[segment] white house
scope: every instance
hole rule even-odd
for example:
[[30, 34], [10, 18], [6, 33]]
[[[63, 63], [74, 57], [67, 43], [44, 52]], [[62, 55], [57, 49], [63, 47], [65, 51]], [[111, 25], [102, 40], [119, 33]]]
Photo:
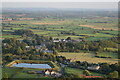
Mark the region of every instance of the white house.
[[86, 69], [93, 70], [99, 70], [100, 68], [100, 66], [88, 66], [88, 68]]
[[46, 72], [45, 70], [45, 75], [50, 75], [50, 71], [48, 69]]
[[51, 75], [53, 75], [57, 72], [53, 71], [52, 70]]
[[6, 44], [8, 43], [3, 43], [4, 46], [8, 45]]
[[30, 46], [26, 46], [25, 45], [26, 49], [30, 49]]
[[62, 40], [53, 40], [53, 42], [60, 42]]

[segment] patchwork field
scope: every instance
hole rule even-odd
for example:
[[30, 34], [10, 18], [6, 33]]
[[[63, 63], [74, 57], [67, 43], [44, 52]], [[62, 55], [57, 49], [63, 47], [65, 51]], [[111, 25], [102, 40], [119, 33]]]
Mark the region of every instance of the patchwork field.
[[103, 30], [101, 29], [108, 30], [113, 30], [118, 31], [118, 29], [108, 28], [106, 28], [101, 26], [101, 27], [89, 25], [79, 25], [79, 26], [91, 28], [96, 29]]
[[[18, 37], [16, 38], [21, 37], [22, 39], [22, 36], [16, 36], [12, 35], [11, 37], [11, 31], [12, 32], [14, 32], [14, 30], [23, 29], [27, 29], [31, 30], [36, 34], [44, 36], [49, 36], [50, 38], [50, 36], [54, 38], [58, 38], [62, 39], [63, 38], [70, 37], [74, 39], [74, 38], [76, 39], [81, 38], [85, 38], [87, 40], [93, 40], [93, 41], [101, 39], [107, 39], [111, 37], [116, 36], [118, 33], [118, 24], [117, 26], [118, 21], [117, 18], [107, 17], [97, 17], [93, 18], [68, 18], [64, 19], [50, 18], [46, 18], [39, 20], [34, 20], [36, 19], [30, 20], [17, 20], [5, 21], [1, 22], [5, 24], [5, 25], [3, 29], [3, 38], [10, 37], [10, 38], [13, 37]], [[61, 34], [62, 32], [69, 33], [70, 33], [70, 34]], [[10, 35], [6, 36], [6, 34], [10, 34]], [[71, 34], [72, 33], [74, 33], [74, 35]]]
[[60, 56], [64, 56], [68, 59], [72, 59], [74, 61], [82, 61], [80, 62], [86, 61], [90, 63], [107, 63], [111, 64], [118, 63], [118, 59], [112, 58], [111, 59], [105, 58], [97, 58], [96, 59], [95, 54], [91, 53], [67, 53], [63, 52], [65, 53], [59, 53]]

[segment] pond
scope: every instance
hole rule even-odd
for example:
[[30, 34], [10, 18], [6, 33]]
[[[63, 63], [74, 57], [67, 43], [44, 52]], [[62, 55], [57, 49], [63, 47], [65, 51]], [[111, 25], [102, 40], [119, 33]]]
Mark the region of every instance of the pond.
[[32, 68], [37, 68], [46, 69], [50, 69], [52, 67], [47, 64], [37, 64], [31, 63], [33, 64], [27, 63], [17, 63], [19, 64], [14, 64], [10, 67], [19, 67]]

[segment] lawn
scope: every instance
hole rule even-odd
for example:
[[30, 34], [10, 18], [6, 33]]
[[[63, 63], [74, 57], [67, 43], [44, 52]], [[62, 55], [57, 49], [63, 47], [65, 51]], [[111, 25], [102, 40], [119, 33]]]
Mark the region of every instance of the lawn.
[[7, 74], [9, 78], [11, 78], [18, 72], [22, 70], [23, 69], [17, 68], [2, 68], [2, 73], [3, 77], [5, 73]]
[[14, 75], [16, 76], [13, 76], [13, 78], [36, 78], [38, 77], [34, 74], [29, 74], [20, 72], [16, 72], [18, 73]]
[[31, 69], [21, 68], [23, 69], [17, 68], [2, 68], [2, 71], [3, 77], [6, 72], [9, 78], [47, 78], [41, 75], [39, 75], [39, 76], [35, 74], [30, 74], [22, 72], [24, 71], [32, 71], [30, 70], [34, 71], [38, 71], [36, 70], [40, 71], [44, 69]]
[[82, 61], [80, 62], [85, 61], [86, 61], [90, 63], [107, 63], [111, 64], [118, 63], [118, 59], [113, 59], [103, 58], [99, 58], [95, 57], [95, 54], [93, 53], [74, 53], [64, 52], [60, 52], [59, 54], [60, 56], [64, 56], [68, 59], [72, 59], [74, 61]]
[[[78, 69], [74, 68], [66, 67], [65, 72], [66, 70], [66, 73], [78, 75], [80, 78], [81, 76], [80, 75], [84, 74], [83, 73], [83, 70], [82, 69]], [[94, 76], [107, 76], [107, 75], [94, 72], [90, 71], [90, 73]]]

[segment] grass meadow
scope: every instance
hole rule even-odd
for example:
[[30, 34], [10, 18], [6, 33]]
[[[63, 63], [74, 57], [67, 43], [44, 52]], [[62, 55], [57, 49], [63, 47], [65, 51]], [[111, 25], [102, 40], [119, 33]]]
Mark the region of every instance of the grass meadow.
[[[99, 58], [95, 57], [95, 54], [93, 53], [74, 53], [64, 52], [60, 52], [59, 54], [60, 56], [64, 56], [68, 59], [72, 59], [74, 61], [82, 61], [80, 62], [86, 61], [90, 63], [107, 63], [111, 64], [118, 63], [118, 59], [116, 58], [110, 58], [112, 59], [106, 58]], [[111, 52], [111, 57], [113, 55]], [[103, 54], [102, 52], [101, 56]], [[110, 55], [108, 54], [107, 54], [105, 55]], [[116, 56], [117, 56], [117, 55], [116, 54]]]

